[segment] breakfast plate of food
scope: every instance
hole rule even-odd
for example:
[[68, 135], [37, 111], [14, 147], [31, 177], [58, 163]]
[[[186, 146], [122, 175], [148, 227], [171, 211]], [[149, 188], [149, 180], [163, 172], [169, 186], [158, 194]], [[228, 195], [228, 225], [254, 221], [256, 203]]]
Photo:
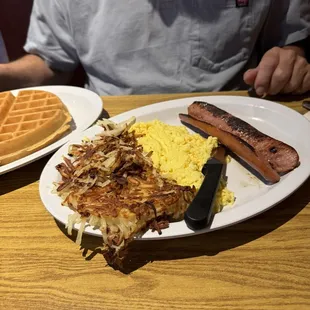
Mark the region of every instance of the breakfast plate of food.
[[[306, 133], [310, 133], [310, 122], [300, 114], [279, 104], [262, 99], [233, 96], [209, 96], [186, 98], [162, 102], [130, 111], [109, 119], [101, 120], [59, 149], [48, 162], [41, 175], [39, 188], [42, 201], [49, 212], [59, 221], [66, 225], [69, 235], [73, 229], [78, 230], [77, 243], [81, 243], [83, 233], [103, 237], [103, 249], [109, 256], [117, 257], [133, 238], [144, 240], [184, 237], [226, 227], [237, 223], [264, 212], [287, 197], [306, 181], [310, 174], [310, 141]], [[191, 229], [184, 220], [184, 215], [200, 193], [199, 189], [210, 174], [207, 170], [204, 176], [203, 169], [220, 147], [227, 150], [224, 172], [220, 176], [212, 204], [212, 219], [206, 226], [198, 230]]]
[[13, 90], [0, 93], [0, 175], [16, 169], [35, 161], [52, 152], [71, 139], [73, 135], [86, 129], [94, 123], [98, 118], [102, 110], [102, 102], [100, 97], [94, 93], [88, 90], [80, 88], [68, 86], [45, 86]]

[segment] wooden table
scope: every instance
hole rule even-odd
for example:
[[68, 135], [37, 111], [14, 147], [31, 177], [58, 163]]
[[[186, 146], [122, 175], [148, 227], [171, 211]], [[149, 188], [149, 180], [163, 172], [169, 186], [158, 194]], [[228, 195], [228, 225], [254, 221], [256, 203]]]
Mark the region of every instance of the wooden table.
[[[47, 157], [23, 168], [0, 177], [0, 252], [1, 258], [0, 299], [0, 309], [126, 309], [130, 310], [155, 309], [258, 309], [310, 309], [310, 179], [289, 198], [269, 211], [243, 223], [218, 231], [193, 237], [172, 240], [147, 242], [141, 241], [134, 242], [130, 250], [130, 260], [123, 272], [117, 271], [106, 265], [102, 256], [92, 251], [100, 242], [100, 238], [86, 236], [84, 242], [91, 250], [79, 249], [72, 239], [66, 235], [63, 225], [56, 223], [41, 203], [38, 191], [38, 182], [41, 171], [49, 158]], [[108, 97], [103, 98], [105, 109], [111, 116], [133, 108], [160, 101], [197, 94], [163, 95]], [[301, 112], [305, 112], [299, 102], [284, 97], [287, 105]], [[243, 92], [236, 92], [235, 95], [247, 95]]]

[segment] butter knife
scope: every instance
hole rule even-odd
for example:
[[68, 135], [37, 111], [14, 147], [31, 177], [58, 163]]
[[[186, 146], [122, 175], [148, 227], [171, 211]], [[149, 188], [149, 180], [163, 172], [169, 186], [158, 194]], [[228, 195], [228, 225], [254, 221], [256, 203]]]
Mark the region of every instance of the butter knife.
[[186, 211], [184, 217], [185, 222], [188, 227], [193, 230], [197, 230], [205, 228], [209, 223], [212, 216], [214, 204], [216, 197], [216, 195], [224, 168], [226, 164], [225, 159], [226, 150], [223, 146], [219, 146], [215, 151], [211, 158], [206, 162], [202, 169], [202, 172], [205, 176], [201, 186], [198, 191], [192, 202]]

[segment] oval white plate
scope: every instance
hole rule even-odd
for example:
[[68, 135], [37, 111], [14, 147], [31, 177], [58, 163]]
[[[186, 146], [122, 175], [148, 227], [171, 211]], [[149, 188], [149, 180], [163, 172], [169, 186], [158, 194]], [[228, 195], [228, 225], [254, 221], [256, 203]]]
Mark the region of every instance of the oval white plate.
[[48, 91], [58, 96], [67, 107], [73, 119], [72, 126], [72, 131], [67, 135], [53, 143], [42, 149], [27, 156], [6, 165], [0, 166], [0, 175], [11, 171], [26, 165], [39, 159], [49, 154], [70, 140], [76, 134], [83, 131], [93, 124], [99, 117], [102, 111], [102, 100], [98, 95], [91, 91], [81, 88], [69, 86], [41, 86], [39, 87], [35, 87], [13, 90], [12, 93], [16, 96], [20, 90], [32, 89]]
[[[161, 236], [155, 233], [148, 231], [141, 239], [147, 239], [172, 238], [191, 235], [222, 228], [240, 222], [265, 211], [284, 199], [299, 187], [310, 175], [310, 122], [300, 114], [279, 104], [261, 99], [233, 96], [210, 96], [179, 99], [151, 105], [127, 112], [112, 118], [116, 123], [136, 115], [138, 121], [147, 121], [158, 119], [173, 125], [181, 125], [177, 113], [186, 113], [188, 106], [195, 100], [206, 101], [216, 105], [241, 118], [267, 134], [291, 145], [298, 151], [300, 157], [301, 165], [293, 171], [281, 178], [280, 182], [272, 186], [265, 185], [234, 160], [227, 166], [228, 187], [235, 192], [236, 201], [233, 207], [226, 207], [222, 212], [215, 215], [210, 227], [200, 231], [194, 232], [189, 229], [183, 221], [171, 223], [169, 228], [164, 230]], [[67, 223], [67, 218], [71, 211], [66, 207], [61, 206], [61, 202], [58, 196], [51, 194], [53, 182], [60, 179], [55, 167], [61, 160], [62, 156], [67, 154], [68, 145], [72, 143], [79, 143], [84, 136], [92, 137], [102, 129], [97, 126], [92, 126], [76, 139], [65, 145], [55, 153], [45, 167], [42, 173], [39, 186], [41, 198], [48, 211], [58, 220], [63, 223]], [[101, 236], [100, 231], [88, 226], [84, 232], [94, 235]]]

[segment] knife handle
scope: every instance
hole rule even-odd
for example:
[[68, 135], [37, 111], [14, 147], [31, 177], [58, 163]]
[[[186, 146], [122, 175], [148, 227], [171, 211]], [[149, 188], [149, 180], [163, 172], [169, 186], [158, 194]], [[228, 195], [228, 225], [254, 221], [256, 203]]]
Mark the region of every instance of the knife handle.
[[206, 170], [206, 174], [204, 179], [200, 188], [189, 207], [185, 212], [184, 219], [188, 227], [193, 230], [197, 230], [205, 228], [208, 224], [211, 218], [214, 204], [216, 198], [216, 194], [218, 189], [223, 170], [224, 165], [220, 163], [215, 164], [211, 164], [207, 165]]

